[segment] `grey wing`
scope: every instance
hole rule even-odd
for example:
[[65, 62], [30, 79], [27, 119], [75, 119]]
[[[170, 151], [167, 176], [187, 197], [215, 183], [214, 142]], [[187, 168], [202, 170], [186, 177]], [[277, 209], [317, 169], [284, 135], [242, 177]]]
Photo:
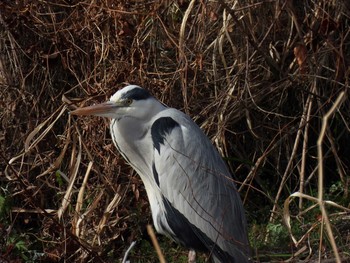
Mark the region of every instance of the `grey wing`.
[[168, 226], [174, 234], [173, 238], [187, 246], [194, 249], [201, 249], [203, 245], [206, 250], [210, 250], [219, 261], [230, 262], [235, 258], [245, 263], [249, 250], [246, 232], [246, 224], [244, 212], [240, 197], [233, 182], [225, 163], [209, 140], [194, 122], [181, 112], [173, 109], [169, 109], [158, 116], [153, 126], [158, 126], [153, 129], [152, 136], [154, 147], [154, 155], [153, 174], [157, 177], [157, 181], [163, 195], [166, 212], [166, 218]]

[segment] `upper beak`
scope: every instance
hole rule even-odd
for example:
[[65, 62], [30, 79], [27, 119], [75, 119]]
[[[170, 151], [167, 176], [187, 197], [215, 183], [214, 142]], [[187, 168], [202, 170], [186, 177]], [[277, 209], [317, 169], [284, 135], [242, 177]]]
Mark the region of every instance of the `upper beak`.
[[104, 103], [98, 104], [86, 107], [76, 109], [76, 110], [70, 112], [71, 114], [76, 115], [90, 116], [91, 115], [96, 116], [107, 117], [112, 114], [115, 110], [117, 108], [121, 106], [119, 105], [114, 102], [106, 102]]

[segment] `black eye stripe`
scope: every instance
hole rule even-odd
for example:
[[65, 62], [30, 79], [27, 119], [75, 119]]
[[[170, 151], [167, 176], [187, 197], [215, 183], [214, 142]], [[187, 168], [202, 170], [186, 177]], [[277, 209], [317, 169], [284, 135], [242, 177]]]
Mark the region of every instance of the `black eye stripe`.
[[126, 99], [139, 100], [143, 100], [151, 97], [151, 95], [147, 90], [140, 88], [135, 88], [133, 89], [128, 91], [121, 96], [121, 99]]

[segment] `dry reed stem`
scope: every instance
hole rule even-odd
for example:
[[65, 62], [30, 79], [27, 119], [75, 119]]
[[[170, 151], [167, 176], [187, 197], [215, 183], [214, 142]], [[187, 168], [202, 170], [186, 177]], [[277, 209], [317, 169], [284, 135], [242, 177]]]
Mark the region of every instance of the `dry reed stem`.
[[157, 239], [153, 229], [151, 225], [147, 225], [147, 231], [152, 241], [154, 247], [157, 253], [160, 263], [166, 263], [165, 259], [160, 247]]
[[[80, 136], [78, 136], [78, 149], [77, 156], [75, 156], [75, 151], [72, 151], [71, 160], [70, 165], [71, 163], [70, 175], [70, 179], [68, 187], [63, 197], [61, 206], [58, 210], [57, 214], [59, 219], [61, 219], [66, 210], [70, 204], [71, 202], [71, 198], [73, 190], [74, 185], [78, 174], [80, 164], [81, 164], [82, 149], [82, 145]], [[73, 140], [74, 146], [76, 145], [74, 142], [75, 141], [75, 137], [74, 136]], [[76, 149], [76, 147], [73, 147], [73, 149]]]
[[90, 161], [87, 168], [83, 181], [82, 186], [80, 187], [77, 199], [75, 208], [75, 212], [72, 224], [73, 228], [73, 232], [78, 238], [80, 235], [80, 230], [81, 230], [78, 223], [79, 219], [81, 213], [82, 205], [83, 207], [85, 189], [87, 185], [89, 176], [94, 162]]
[[123, 258], [122, 263], [126, 263], [128, 262], [127, 259], [130, 252], [136, 244], [136, 241], [133, 241], [130, 245], [126, 252], [125, 253], [124, 257]]
[[[60, 119], [62, 115], [66, 110], [66, 106], [65, 105], [61, 105], [63, 106], [61, 107], [42, 123], [37, 126], [28, 136], [25, 142], [24, 149], [26, 153], [28, 151], [37, 145], [39, 141], [41, 141], [46, 134], [50, 131], [56, 122]], [[54, 121], [50, 123], [46, 129], [30, 144], [30, 143], [33, 139], [39, 132], [53, 117], [60, 109], [60, 111], [58, 115]]]
[[[341, 262], [339, 254], [331, 226], [329, 220], [327, 212], [325, 208], [323, 199], [324, 197], [324, 179], [323, 156], [323, 152], [322, 145], [325, 137], [326, 129], [328, 126], [328, 121], [329, 119], [341, 104], [345, 96], [345, 91], [341, 92], [331, 108], [325, 115], [323, 118], [321, 130], [319, 138], [317, 142], [318, 154], [318, 203], [322, 213], [322, 220], [324, 220], [328, 235], [330, 239], [331, 245], [337, 261], [339, 263]], [[322, 239], [319, 241], [322, 242]]]
[[[306, 115], [303, 115], [303, 118], [305, 118], [305, 125], [303, 133], [304, 141], [303, 139], [302, 154], [300, 172], [300, 181], [299, 192], [302, 193], [304, 192], [305, 180], [305, 175], [306, 157], [306, 153], [308, 144], [308, 140], [309, 126], [310, 128], [309, 122], [311, 118], [311, 113], [313, 102], [311, 93], [307, 99], [306, 104], [307, 110]], [[299, 200], [299, 210], [303, 210], [303, 200], [301, 197]]]
[[101, 234], [101, 233], [105, 227], [109, 220], [111, 215], [114, 210], [119, 205], [122, 198], [118, 193], [118, 191], [117, 191], [112, 200], [108, 205], [104, 212], [103, 216], [101, 219], [97, 228], [97, 234]]

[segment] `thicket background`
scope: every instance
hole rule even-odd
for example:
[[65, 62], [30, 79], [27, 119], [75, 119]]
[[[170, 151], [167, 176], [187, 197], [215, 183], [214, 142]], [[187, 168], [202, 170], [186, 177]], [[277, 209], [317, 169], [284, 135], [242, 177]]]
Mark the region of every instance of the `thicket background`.
[[[229, 165], [245, 205], [254, 260], [263, 262], [280, 261], [345, 260], [349, 257], [350, 230], [349, 199], [350, 133], [349, 72], [350, 42], [349, 29], [350, 3], [346, 0], [301, 0], [133, 1], [57, 1], [8, 1], [0, 1], [0, 150], [0, 262], [116, 262], [122, 258], [132, 241], [139, 241], [129, 256], [133, 262], [156, 262], [157, 257], [145, 231], [145, 226], [151, 222], [148, 201], [141, 181], [116, 151], [110, 138], [107, 120], [92, 117], [76, 118], [68, 114], [71, 109], [104, 101], [127, 83], [137, 84], [149, 90], [161, 101], [190, 115], [212, 140]], [[165, 238], [158, 237], [168, 262], [186, 262], [187, 251]], [[322, 119], [331, 110], [327, 124]], [[323, 199], [333, 201], [326, 204], [323, 211]], [[322, 153], [317, 146], [318, 139], [322, 144]], [[204, 261], [207, 255], [201, 255], [200, 261]]]

